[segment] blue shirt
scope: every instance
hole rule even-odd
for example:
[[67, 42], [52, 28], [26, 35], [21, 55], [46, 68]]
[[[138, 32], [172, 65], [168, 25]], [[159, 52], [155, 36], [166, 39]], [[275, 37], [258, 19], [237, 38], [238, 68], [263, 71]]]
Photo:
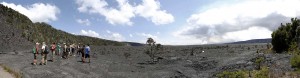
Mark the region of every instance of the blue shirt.
[[88, 46], [86, 47], [85, 48], [85, 53], [88, 54], [89, 54], [90, 50], [90, 47]]

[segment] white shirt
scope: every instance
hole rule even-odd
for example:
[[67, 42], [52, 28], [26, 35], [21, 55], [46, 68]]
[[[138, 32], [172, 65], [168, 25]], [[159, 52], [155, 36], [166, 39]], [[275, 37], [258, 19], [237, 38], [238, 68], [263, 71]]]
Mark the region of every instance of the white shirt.
[[46, 46], [47, 45], [42, 45], [42, 49], [44, 50]]
[[42, 45], [42, 52], [46, 51], [45, 50], [46, 45]]

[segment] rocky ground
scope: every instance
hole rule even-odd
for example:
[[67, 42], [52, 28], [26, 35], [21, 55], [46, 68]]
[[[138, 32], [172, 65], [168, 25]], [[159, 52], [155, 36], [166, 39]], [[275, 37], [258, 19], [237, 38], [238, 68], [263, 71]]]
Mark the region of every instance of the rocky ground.
[[[258, 52], [263, 51], [267, 48], [266, 44], [222, 44], [218, 45], [212, 45], [190, 46], [164, 46], [164, 48], [156, 53], [156, 58], [158, 58], [158, 62], [154, 63], [150, 63], [150, 57], [145, 52], [147, 47], [139, 46], [141, 47], [121, 46], [92, 46], [91, 63], [82, 63], [79, 58], [81, 57], [73, 56], [69, 59], [63, 59], [57, 56], [56, 57], [54, 62], [50, 62], [46, 65], [31, 65], [33, 59], [33, 55], [30, 50], [26, 50], [14, 52], [4, 52], [0, 53], [0, 63], [8, 66], [18, 71], [22, 72], [24, 78], [30, 78], [201, 78], [216, 77], [216, 74], [223, 71], [244, 70], [254, 70], [256, 67], [255, 63], [253, 59], [260, 55]], [[290, 65], [289, 61], [290, 55], [286, 54], [263, 54], [263, 56], [266, 60], [263, 64], [269, 67], [271, 71], [277, 73], [275, 77], [280, 77], [280, 74], [284, 74], [284, 72], [293, 70]], [[49, 53], [48, 60], [51, 56]], [[38, 60], [42, 57], [39, 55]]]

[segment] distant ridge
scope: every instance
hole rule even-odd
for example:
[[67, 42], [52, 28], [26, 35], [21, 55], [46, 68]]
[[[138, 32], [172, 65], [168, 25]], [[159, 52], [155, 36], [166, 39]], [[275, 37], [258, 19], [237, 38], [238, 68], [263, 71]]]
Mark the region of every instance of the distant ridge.
[[123, 42], [125, 43], [129, 46], [144, 46], [145, 44], [134, 42]]
[[255, 39], [243, 41], [234, 42], [230, 43], [226, 43], [229, 44], [244, 44], [257, 43], [271, 43], [272, 38], [271, 40], [271, 38], [266, 38], [268, 39]]

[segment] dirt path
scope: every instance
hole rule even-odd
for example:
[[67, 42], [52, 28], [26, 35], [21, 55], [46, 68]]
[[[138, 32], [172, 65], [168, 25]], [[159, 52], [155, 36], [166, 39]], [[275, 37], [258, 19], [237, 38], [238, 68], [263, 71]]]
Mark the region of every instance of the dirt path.
[[3, 67], [0, 67], [0, 78], [14, 78], [14, 76], [5, 70], [4, 71]]

